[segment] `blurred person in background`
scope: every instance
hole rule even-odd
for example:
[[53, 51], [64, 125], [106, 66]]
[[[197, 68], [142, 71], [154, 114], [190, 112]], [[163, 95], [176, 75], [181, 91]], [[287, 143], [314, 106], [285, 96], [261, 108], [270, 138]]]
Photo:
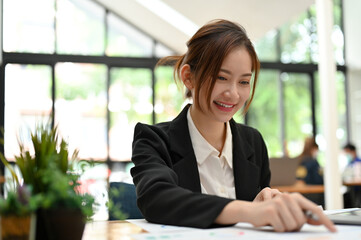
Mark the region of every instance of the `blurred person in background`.
[[304, 181], [306, 184], [310, 184], [314, 185], [323, 184], [323, 172], [317, 160], [318, 151], [319, 149], [314, 137], [309, 137], [305, 139], [303, 151], [299, 157], [300, 164], [297, 170], [297, 178]]
[[[347, 143], [343, 148], [343, 150], [348, 162], [348, 164], [346, 168], [343, 173], [343, 181], [346, 182], [361, 182], [361, 160], [357, 155], [356, 149], [355, 145], [351, 143]], [[353, 207], [357, 207], [361, 206], [361, 187], [359, 186], [350, 186], [347, 191], [344, 195], [344, 207], [347, 208]]]

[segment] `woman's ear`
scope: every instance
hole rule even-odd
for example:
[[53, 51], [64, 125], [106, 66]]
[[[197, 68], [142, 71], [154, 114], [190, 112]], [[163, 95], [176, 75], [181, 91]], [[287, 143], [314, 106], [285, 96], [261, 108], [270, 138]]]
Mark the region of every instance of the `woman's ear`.
[[181, 74], [181, 79], [184, 84], [187, 88], [187, 89], [192, 90], [194, 86], [191, 78], [191, 69], [189, 64], [186, 64], [181, 67], [180, 76]]

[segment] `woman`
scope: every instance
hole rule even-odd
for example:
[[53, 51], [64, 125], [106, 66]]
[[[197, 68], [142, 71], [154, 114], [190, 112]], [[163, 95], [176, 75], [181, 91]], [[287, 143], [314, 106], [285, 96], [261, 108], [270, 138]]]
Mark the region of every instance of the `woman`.
[[[225, 20], [217, 20], [204, 25], [187, 43], [188, 51], [182, 56], [164, 58], [161, 63], [175, 63], [175, 77], [183, 83], [193, 100], [194, 104], [186, 106], [183, 110], [173, 121], [157, 124], [152, 126], [138, 123], [135, 128], [132, 160], [135, 166], [130, 170], [137, 189], [137, 203], [145, 218], [150, 222], [204, 228], [220, 225], [227, 225], [239, 222], [248, 222], [256, 226], [272, 225], [276, 231], [292, 231], [300, 229], [305, 222], [316, 224], [325, 224], [330, 231], [335, 231], [334, 226], [318, 207], [298, 194], [282, 194], [278, 191], [268, 188], [270, 177], [267, 149], [262, 137], [258, 131], [250, 127], [236, 123], [232, 118], [243, 107], [243, 114], [248, 110], [254, 95], [260, 65], [252, 44], [241, 26]], [[304, 213], [307, 209], [318, 216], [319, 221], [309, 220]]]
[[318, 146], [316, 142], [314, 137], [309, 137], [305, 139], [305, 141], [303, 151], [299, 157], [300, 163], [300, 164], [297, 170], [297, 177], [302, 180], [307, 184], [323, 184], [323, 175], [322, 175], [320, 166], [317, 160], [318, 148]]

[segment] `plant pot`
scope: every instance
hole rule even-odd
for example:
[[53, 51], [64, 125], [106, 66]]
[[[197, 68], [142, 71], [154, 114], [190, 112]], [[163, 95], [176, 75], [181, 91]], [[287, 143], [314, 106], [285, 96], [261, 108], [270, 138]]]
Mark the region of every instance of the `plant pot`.
[[17, 216], [13, 215], [7, 216], [0, 216], [0, 223], [1, 221], [0, 230], [0, 240], [34, 240], [35, 234], [35, 228], [36, 218], [35, 214], [31, 214], [33, 215], [25, 216]]
[[56, 240], [60, 239], [75, 240], [81, 240], [85, 226], [86, 219], [80, 210], [76, 209], [71, 209], [62, 208], [58, 209], [46, 209], [48, 210], [41, 209], [37, 211], [36, 239], [37, 240]]

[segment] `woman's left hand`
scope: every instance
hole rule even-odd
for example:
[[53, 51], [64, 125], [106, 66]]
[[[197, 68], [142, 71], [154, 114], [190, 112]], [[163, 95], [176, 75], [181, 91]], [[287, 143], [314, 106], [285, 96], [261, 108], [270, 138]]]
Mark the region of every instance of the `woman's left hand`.
[[283, 194], [277, 189], [272, 189], [268, 187], [267, 187], [263, 189], [257, 194], [258, 195], [254, 198], [253, 202], [260, 202], [269, 200], [277, 196]]

